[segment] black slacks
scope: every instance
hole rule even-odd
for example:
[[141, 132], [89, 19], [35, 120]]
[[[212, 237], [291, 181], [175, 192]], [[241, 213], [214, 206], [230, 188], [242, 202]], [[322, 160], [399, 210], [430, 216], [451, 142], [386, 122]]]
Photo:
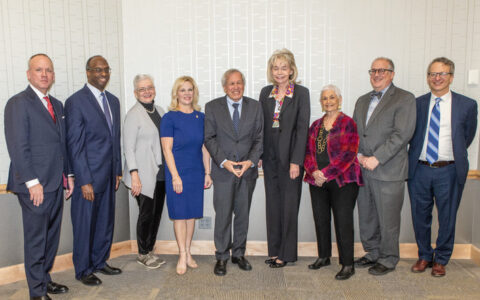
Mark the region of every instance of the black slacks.
[[334, 179], [325, 183], [320, 187], [313, 185], [309, 185], [317, 239], [318, 255], [321, 258], [331, 257], [332, 248], [331, 233], [331, 209], [333, 213], [340, 264], [348, 266], [353, 265], [354, 253], [354, 227], [353, 214], [355, 203], [359, 188], [356, 182], [346, 184], [340, 188]]
[[157, 181], [156, 184], [153, 199], [142, 194], [136, 197], [137, 202], [139, 206], [139, 216], [137, 222], [137, 237], [138, 253], [144, 255], [152, 251], [155, 245], [157, 235], [165, 200], [165, 181]]

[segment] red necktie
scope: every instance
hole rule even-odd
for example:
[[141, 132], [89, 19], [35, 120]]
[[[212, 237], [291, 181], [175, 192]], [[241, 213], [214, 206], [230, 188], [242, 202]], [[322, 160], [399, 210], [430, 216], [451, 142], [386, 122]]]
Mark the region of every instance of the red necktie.
[[47, 101], [47, 107], [50, 114], [55, 124], [56, 122], [56, 120], [53, 108], [53, 106], [49, 98], [47, 97], [49, 96], [46, 96], [42, 98]]

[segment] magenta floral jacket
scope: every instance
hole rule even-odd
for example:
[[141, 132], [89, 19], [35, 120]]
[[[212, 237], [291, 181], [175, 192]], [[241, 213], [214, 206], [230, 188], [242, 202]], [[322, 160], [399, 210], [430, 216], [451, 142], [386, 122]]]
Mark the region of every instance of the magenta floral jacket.
[[[341, 112], [333, 124], [327, 139], [327, 151], [330, 162], [328, 166], [320, 170], [329, 181], [335, 179], [339, 187], [341, 187], [348, 183], [355, 182], [362, 187], [363, 180], [360, 166], [357, 157], [359, 142], [359, 138], [356, 124], [354, 120]], [[316, 140], [318, 136], [319, 129], [323, 126], [323, 117], [314, 122], [309, 129], [304, 166], [306, 173], [304, 181], [315, 186], [315, 181], [312, 175], [318, 168], [316, 158]]]

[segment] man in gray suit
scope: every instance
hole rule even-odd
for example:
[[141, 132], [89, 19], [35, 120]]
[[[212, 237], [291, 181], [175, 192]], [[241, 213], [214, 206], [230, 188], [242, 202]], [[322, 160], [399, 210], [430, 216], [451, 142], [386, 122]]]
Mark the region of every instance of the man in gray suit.
[[[214, 269], [214, 274], [221, 276], [225, 275], [227, 271], [226, 267], [227, 261], [230, 257], [230, 249], [232, 249], [232, 263], [238, 264], [241, 269], [247, 271], [253, 269], [244, 256], [245, 252], [249, 219], [249, 211], [258, 173], [257, 165], [263, 150], [263, 115], [259, 101], [243, 96], [245, 81], [243, 74], [238, 69], [228, 69], [222, 77], [222, 83], [226, 96], [215, 99], [205, 105], [205, 145], [213, 159], [212, 172], [214, 191], [213, 203], [216, 214], [215, 219], [214, 238], [217, 262]], [[234, 214], [233, 229], [233, 242], [232, 239], [232, 213]]]
[[355, 261], [356, 268], [369, 267], [369, 273], [373, 275], [383, 275], [394, 270], [399, 260], [399, 238], [401, 213], [404, 197], [404, 183], [407, 178], [408, 168], [407, 145], [414, 132], [416, 117], [416, 107], [414, 95], [393, 85], [394, 71], [394, 63], [388, 58], [381, 57], [374, 60], [369, 71], [373, 91], [362, 96], [357, 100], [353, 117], [356, 123], [360, 139], [358, 159], [362, 167], [365, 185], [359, 189], [358, 204], [360, 235], [366, 255]]

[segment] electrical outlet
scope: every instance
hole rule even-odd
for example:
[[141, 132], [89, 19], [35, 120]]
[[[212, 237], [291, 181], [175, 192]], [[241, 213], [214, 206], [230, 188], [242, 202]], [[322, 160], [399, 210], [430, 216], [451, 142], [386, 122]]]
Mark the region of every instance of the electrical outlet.
[[202, 219], [198, 220], [198, 229], [212, 229], [212, 218], [208, 216], [204, 216]]

